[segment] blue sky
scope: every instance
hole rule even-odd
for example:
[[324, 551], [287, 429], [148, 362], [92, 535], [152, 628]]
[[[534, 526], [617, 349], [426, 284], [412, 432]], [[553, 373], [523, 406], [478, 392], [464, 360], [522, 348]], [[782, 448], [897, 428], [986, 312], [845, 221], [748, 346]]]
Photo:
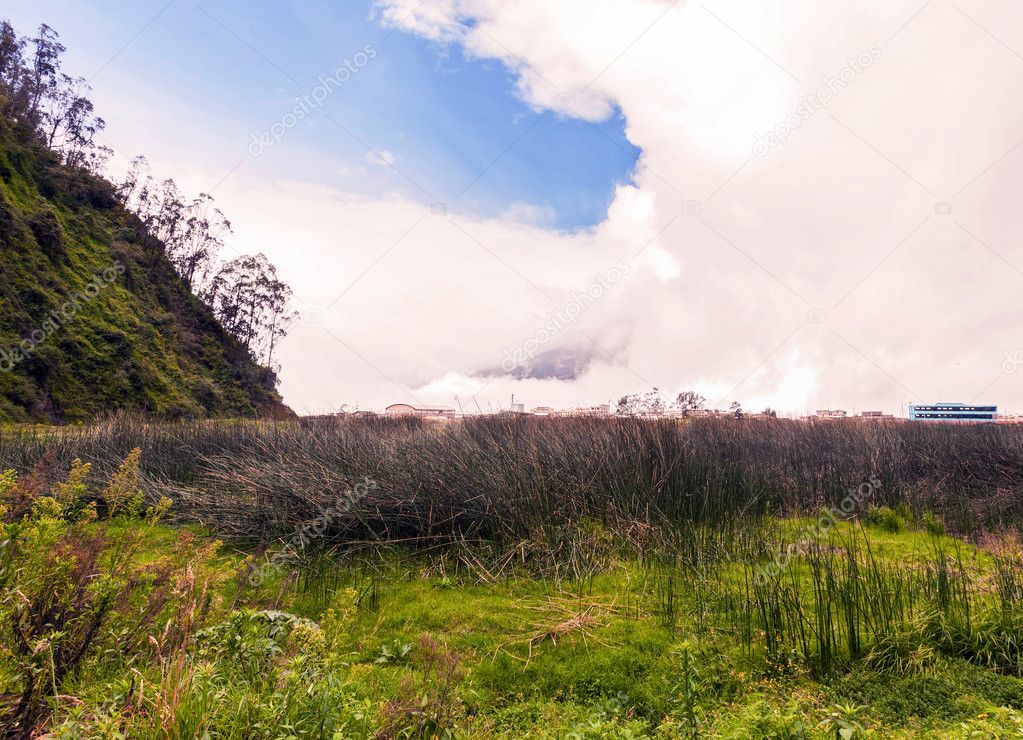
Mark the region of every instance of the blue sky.
[[[4, 10], [24, 35], [44, 19], [60, 31], [69, 51], [66, 70], [95, 79], [93, 99], [110, 124], [105, 139], [122, 157], [147, 153], [158, 177], [174, 176], [187, 194], [211, 190], [234, 224], [229, 249], [267, 255], [293, 288], [302, 317], [281, 347], [282, 393], [295, 408], [316, 412], [355, 403], [377, 409], [408, 398], [451, 405], [456, 395], [500, 407], [512, 394], [529, 404], [561, 406], [602, 401], [657, 386], [668, 395], [693, 388], [709, 398], [792, 411], [845, 407], [898, 410], [906, 401], [979, 400], [1019, 409], [1021, 222], [1015, 199], [1022, 177], [1023, 6], [991, 0], [849, 4], [744, 0], [451, 0], [377, 0], [401, 31], [382, 28], [370, 2], [198, 0], [34, 0]], [[260, 157], [249, 154], [251, 139], [268, 131], [327, 75], [368, 45], [376, 56]], [[538, 343], [543, 358], [584, 357], [574, 380], [492, 376], [508, 352]], [[600, 297], [553, 335], [546, 325], [595, 285]], [[826, 93], [829, 105], [804, 117], [802, 101]], [[771, 132], [780, 140], [762, 152], [755, 142]], [[957, 276], [956, 291], [940, 290], [950, 274]], [[583, 120], [611, 111], [596, 128]], [[425, 205], [446, 202], [448, 215]], [[448, 47], [428, 39], [456, 38]]]
[[[516, 203], [554, 229], [577, 230], [602, 221], [617, 184], [630, 181], [639, 151], [626, 141], [621, 114], [595, 125], [533, 110], [516, 97], [511, 73], [498, 61], [467, 59], [457, 45], [446, 47], [380, 25], [369, 2], [296, 2], [255, 5], [234, 0], [161, 0], [141, 2], [46, 0], [5, 11], [23, 35], [43, 20], [57, 29], [68, 49], [67, 71], [93, 78], [97, 108], [108, 120], [107, 142], [123, 155], [148, 154], [163, 162], [190, 162], [227, 173], [244, 159], [243, 176], [294, 179], [372, 196], [395, 191], [422, 202], [448, 202], [450, 210], [478, 216], [499, 216]], [[248, 144], [292, 108], [295, 98], [312, 91], [321, 75], [328, 75], [368, 44], [378, 52], [371, 61], [257, 161], [246, 157]], [[396, 171], [368, 163], [366, 147], [393, 154]]]

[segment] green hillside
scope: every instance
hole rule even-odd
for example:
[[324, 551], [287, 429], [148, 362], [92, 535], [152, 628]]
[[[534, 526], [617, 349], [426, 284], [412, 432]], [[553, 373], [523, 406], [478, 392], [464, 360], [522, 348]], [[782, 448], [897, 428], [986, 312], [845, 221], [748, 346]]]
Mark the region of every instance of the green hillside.
[[77, 422], [117, 409], [130, 409], [165, 418], [292, 415], [275, 390], [275, 377], [252, 360], [247, 350], [219, 325], [208, 308], [193, 296], [175, 272], [160, 242], [147, 234], [138, 218], [121, 207], [112, 184], [79, 168], [62, 165], [59, 155], [31, 141], [28, 131], [0, 116], [0, 422]]

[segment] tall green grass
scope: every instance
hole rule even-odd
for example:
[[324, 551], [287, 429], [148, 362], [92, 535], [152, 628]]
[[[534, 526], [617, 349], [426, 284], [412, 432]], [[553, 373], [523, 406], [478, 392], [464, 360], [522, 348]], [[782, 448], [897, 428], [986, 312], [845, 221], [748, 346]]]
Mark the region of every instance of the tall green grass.
[[1019, 537], [990, 538], [987, 547], [999, 549], [992, 559], [994, 577], [978, 579], [977, 556], [992, 557], [988, 550], [967, 554], [961, 541], [932, 535], [923, 552], [878, 555], [878, 530], [851, 522], [800, 545], [798, 553], [779, 568], [764, 568], [792, 544], [786, 533], [769, 527], [755, 528], [732, 542], [738, 549], [733, 557], [695, 560], [684, 557], [670, 561], [648, 562], [646, 575], [656, 611], [666, 626], [684, 625], [699, 634], [729, 634], [749, 653], [780, 665], [805, 665], [821, 677], [862, 659], [879, 671], [902, 674], [931, 665], [939, 654], [961, 658], [1014, 675], [1023, 677], [1023, 601], [1019, 600], [1023, 560], [1009, 545]]

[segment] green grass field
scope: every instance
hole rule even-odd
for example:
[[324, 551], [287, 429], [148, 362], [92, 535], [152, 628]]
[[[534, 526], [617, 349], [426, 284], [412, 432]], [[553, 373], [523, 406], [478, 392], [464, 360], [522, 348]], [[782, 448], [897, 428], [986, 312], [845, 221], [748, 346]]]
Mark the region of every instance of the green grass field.
[[[57, 463], [54, 455], [0, 474], [0, 728], [11, 737], [126, 738], [490, 738], [704, 738], [1018, 737], [1023, 735], [1023, 543], [1017, 527], [994, 524], [951, 536], [942, 517], [865, 483], [819, 514], [741, 512], [742, 480], [735, 483], [734, 512], [653, 517], [619, 507], [600, 519], [599, 489], [566, 489], [574, 508], [517, 510], [525, 536], [430, 535], [443, 530], [429, 498], [392, 498], [391, 485], [379, 485], [347, 520], [309, 518], [282, 493], [273, 514], [279, 535], [262, 540], [235, 534], [254, 500], [242, 497], [216, 505], [207, 525], [180, 514], [179, 503], [154, 495], [145, 453], [135, 450], [119, 463], [93, 454], [103, 464]], [[251, 430], [213, 427], [207, 431], [170, 428], [149, 433], [168, 436], [162, 470], [188, 474], [186, 494], [203, 488], [205, 457], [192, 448], [189, 470], [174, 469], [174, 444], [213, 435], [220, 446]], [[114, 447], [106, 438], [33, 434], [5, 441], [7, 460], [47, 445]], [[377, 428], [335, 431], [338, 440], [382, 438]], [[420, 527], [405, 538], [393, 523], [408, 522], [412, 504]], [[427, 431], [402, 443], [436, 444], [435, 432]], [[273, 490], [305, 490], [281, 475]], [[445, 487], [437, 501], [452, 506], [459, 494]], [[255, 512], [242, 522], [266, 522], [269, 512]], [[321, 453], [305, 444], [305, 461]], [[248, 457], [231, 462], [243, 472]], [[268, 464], [250, 475], [268, 476]], [[315, 428], [308, 439], [327, 439]]]
[[[52, 691], [44, 685], [42, 726], [56, 737], [679, 737], [1014, 737], [1023, 731], [1023, 681], [1008, 666], [950, 650], [926, 628], [927, 609], [921, 606], [920, 622], [877, 641], [893, 652], [890, 657], [866, 648], [862, 658], [839, 657], [825, 674], [799, 649], [768, 650], [761, 630], [744, 636], [707, 594], [743, 594], [742, 564], [723, 564], [712, 583], [691, 587], [680, 577], [669, 606], [665, 565], [608, 555], [601, 569], [583, 582], [537, 579], [513, 567], [494, 579], [457, 561], [380, 549], [347, 556], [320, 554], [266, 569], [258, 587], [251, 585], [253, 557], [192, 528], [123, 520], [76, 525], [37, 516], [15, 536], [26, 538], [22, 557], [36, 561], [77, 527], [83, 539], [103, 532], [109, 542], [95, 569], [116, 580], [118, 549], [133, 541], [132, 572], [152, 582], [137, 587], [136, 598], [116, 605], [79, 668]], [[956, 552], [972, 586], [977, 623], [985, 619], [983, 603], [1000, 610], [989, 589], [998, 572], [992, 552], [922, 531], [892, 532], [880, 525], [840, 524], [823, 541], [837, 550], [853, 540], [869, 543], [878, 562], [912, 572], [933, 565], [936, 547]], [[0, 650], [0, 693], [12, 698], [23, 690], [25, 663], [41, 677], [51, 676], [46, 653], [68, 635], [44, 634], [28, 656]], [[31, 593], [39, 567], [19, 571], [5, 583], [4, 634], [19, 617], [12, 595]], [[141, 633], [129, 635], [146, 613], [162, 572], [170, 572], [171, 595]], [[789, 566], [792, 584], [813, 591], [807, 564], [801, 558]]]

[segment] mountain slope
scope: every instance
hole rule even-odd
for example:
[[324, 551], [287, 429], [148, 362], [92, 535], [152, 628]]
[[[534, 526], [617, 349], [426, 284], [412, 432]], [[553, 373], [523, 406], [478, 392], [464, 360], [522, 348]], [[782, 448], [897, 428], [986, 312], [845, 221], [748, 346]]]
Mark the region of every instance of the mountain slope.
[[120, 207], [112, 184], [81, 169], [65, 167], [55, 153], [30, 142], [29, 134], [0, 117], [0, 421], [80, 422], [114, 409], [132, 409], [163, 418], [219, 416], [291, 416], [276, 392], [274, 375], [252, 361], [247, 351], [216, 322], [208, 308], [192, 295], [168, 261], [162, 244], [146, 233], [137, 217]]

